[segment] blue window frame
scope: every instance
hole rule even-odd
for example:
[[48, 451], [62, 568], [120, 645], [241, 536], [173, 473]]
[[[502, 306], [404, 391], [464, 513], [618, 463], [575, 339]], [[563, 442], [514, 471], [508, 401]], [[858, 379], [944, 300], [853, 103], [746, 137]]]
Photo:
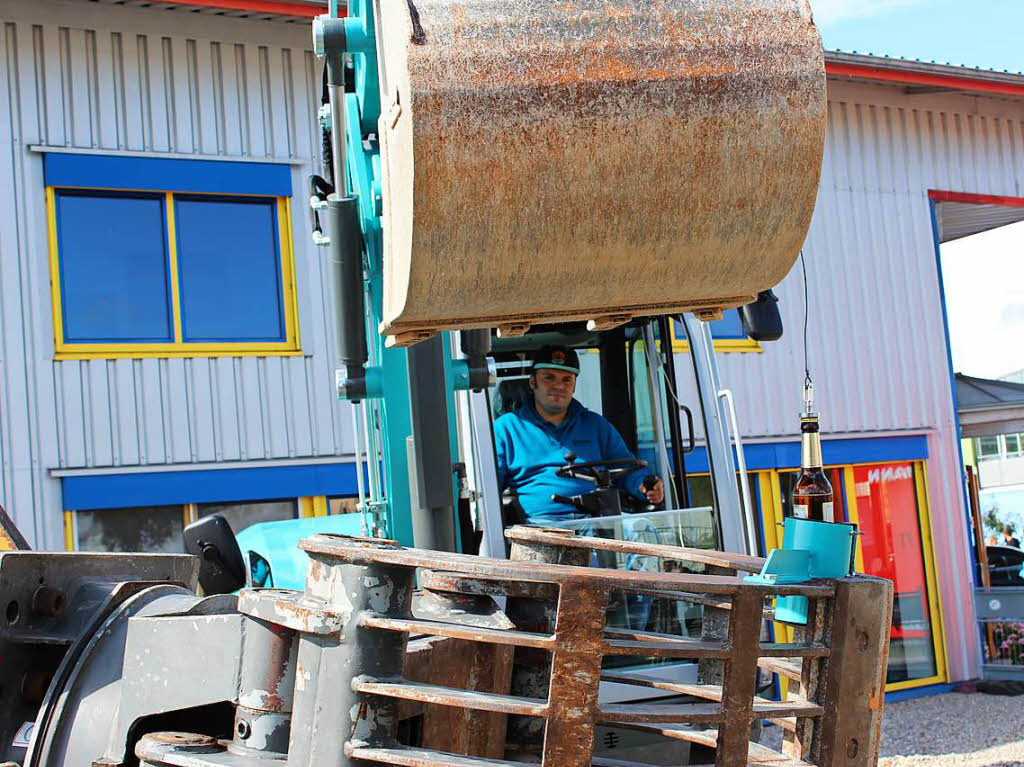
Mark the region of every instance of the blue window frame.
[[44, 159], [56, 349], [58, 358], [299, 354], [289, 207], [290, 169], [279, 165], [48, 153]]

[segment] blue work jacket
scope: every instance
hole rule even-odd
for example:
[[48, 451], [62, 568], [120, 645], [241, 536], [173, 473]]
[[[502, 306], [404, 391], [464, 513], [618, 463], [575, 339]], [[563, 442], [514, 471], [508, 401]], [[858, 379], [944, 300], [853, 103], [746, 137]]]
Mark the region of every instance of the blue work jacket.
[[[564, 420], [557, 426], [540, 418], [531, 397], [519, 409], [498, 418], [494, 425], [499, 484], [502, 490], [509, 488], [515, 491], [529, 523], [542, 523], [581, 518], [587, 516], [573, 507], [551, 501], [552, 494], [571, 496], [592, 491], [596, 485], [589, 481], [556, 476], [556, 470], [566, 464], [565, 453], [572, 452], [582, 462], [634, 457], [617, 431], [604, 417], [587, 409], [573, 398]], [[617, 480], [617, 485], [639, 499], [646, 499], [639, 489], [644, 477], [650, 472], [646, 469], [639, 469]]]

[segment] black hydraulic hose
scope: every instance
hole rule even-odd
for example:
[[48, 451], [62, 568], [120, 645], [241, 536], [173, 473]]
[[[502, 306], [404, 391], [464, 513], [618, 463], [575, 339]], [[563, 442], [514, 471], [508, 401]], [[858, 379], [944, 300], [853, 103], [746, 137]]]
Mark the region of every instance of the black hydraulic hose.
[[669, 414], [668, 423], [672, 448], [671, 454], [674, 488], [683, 508], [690, 507], [690, 496], [687, 478], [683, 442], [679, 418], [679, 404], [676, 399], [679, 391], [672, 348], [671, 317], [662, 315], [658, 319], [658, 329], [661, 340], [661, 352], [668, 390], [669, 397], [666, 403]]

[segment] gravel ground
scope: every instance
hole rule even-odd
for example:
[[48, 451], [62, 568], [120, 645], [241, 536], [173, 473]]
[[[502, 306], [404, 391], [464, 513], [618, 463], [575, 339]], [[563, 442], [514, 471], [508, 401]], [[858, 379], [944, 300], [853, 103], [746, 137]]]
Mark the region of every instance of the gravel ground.
[[[1024, 767], [1024, 695], [1015, 697], [980, 694], [951, 693], [886, 704], [878, 767]], [[762, 742], [774, 748], [778, 747], [782, 736], [777, 727], [766, 728]]]

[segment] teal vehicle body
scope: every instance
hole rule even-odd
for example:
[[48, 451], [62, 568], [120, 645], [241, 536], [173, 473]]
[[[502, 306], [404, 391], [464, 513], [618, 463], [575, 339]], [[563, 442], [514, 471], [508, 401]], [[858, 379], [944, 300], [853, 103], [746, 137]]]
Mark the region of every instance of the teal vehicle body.
[[302, 539], [318, 533], [325, 533], [356, 536], [362, 535], [362, 515], [353, 513], [257, 523], [239, 532], [236, 537], [243, 559], [250, 569], [253, 585], [298, 590], [304, 590], [309, 561], [307, 554], [295, 544]]

